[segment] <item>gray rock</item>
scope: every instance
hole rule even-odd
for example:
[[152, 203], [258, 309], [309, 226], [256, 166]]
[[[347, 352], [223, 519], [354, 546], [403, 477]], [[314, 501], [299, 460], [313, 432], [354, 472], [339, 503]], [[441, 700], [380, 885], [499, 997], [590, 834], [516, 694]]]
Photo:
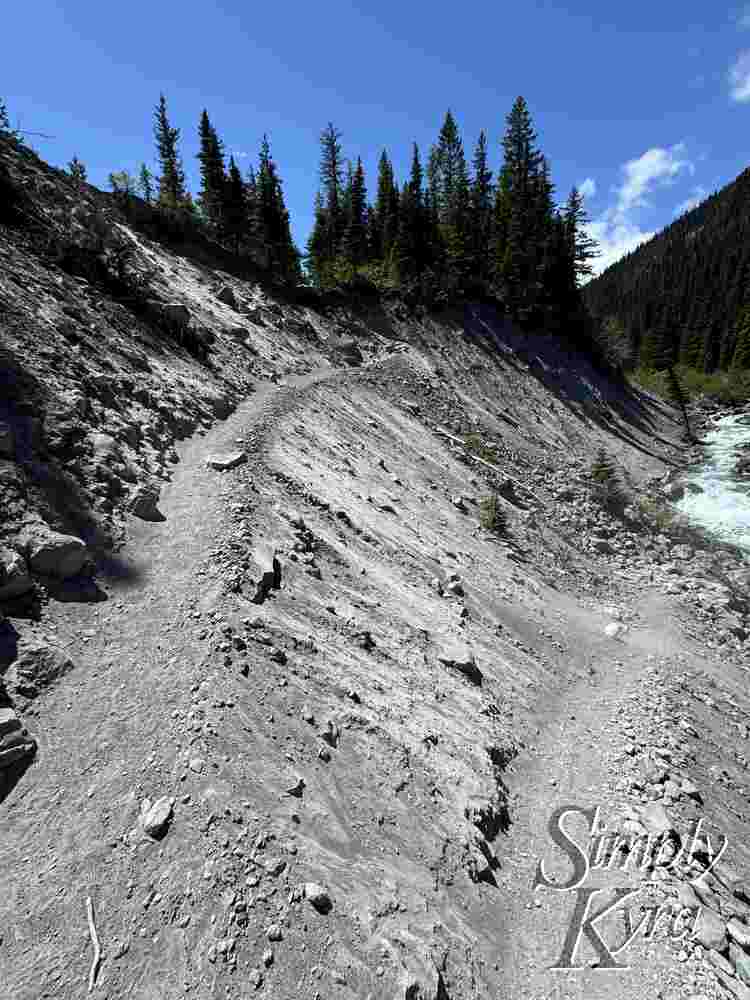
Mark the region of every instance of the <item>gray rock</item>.
[[159, 494], [159, 490], [157, 486], [153, 484], [145, 484], [138, 487], [132, 497], [129, 504], [129, 510], [134, 516], [147, 521], [161, 521], [165, 518], [158, 509]]
[[38, 696], [41, 691], [59, 677], [73, 669], [74, 663], [62, 650], [38, 640], [31, 640], [23, 643], [6, 677], [6, 685], [16, 693], [30, 699]]
[[9, 424], [0, 421], [0, 458], [12, 458], [15, 450], [15, 443], [12, 429]]
[[318, 912], [327, 913], [332, 909], [332, 900], [327, 890], [322, 886], [316, 883], [310, 882], [305, 884], [303, 890], [304, 896]]
[[165, 835], [172, 816], [174, 800], [166, 796], [162, 796], [152, 804], [146, 799], [142, 805], [142, 827], [147, 834], [155, 839], [159, 839]]
[[641, 821], [648, 833], [654, 836], [670, 836], [675, 830], [674, 825], [668, 814], [662, 805], [657, 802], [651, 802], [644, 807], [641, 814]]
[[252, 560], [257, 568], [257, 572], [252, 579], [252, 590], [251, 599], [253, 603], [262, 604], [272, 589], [279, 589], [281, 585], [281, 565], [277, 557], [276, 550], [270, 543], [260, 542], [252, 549]]
[[21, 729], [21, 723], [14, 709], [9, 707], [0, 708], [0, 736], [3, 736], [14, 731]]
[[724, 950], [727, 944], [726, 925], [723, 919], [710, 908], [703, 906], [699, 912], [693, 932], [693, 939], [709, 950], [713, 949], [720, 952]]
[[207, 462], [208, 466], [219, 471], [224, 471], [232, 469], [246, 462], [247, 460], [247, 453], [243, 451], [238, 451], [220, 455], [213, 455], [208, 457]]
[[28, 560], [32, 572], [63, 579], [77, 574], [84, 567], [88, 555], [86, 546], [82, 540], [74, 536], [62, 534], [54, 531], [44, 524], [39, 524], [25, 530], [19, 540], [22, 548]]
[[472, 650], [466, 645], [462, 643], [448, 640], [442, 646], [437, 655], [438, 661], [444, 665], [457, 670], [465, 676], [474, 684], [478, 686], [482, 684], [483, 675], [476, 663]]
[[692, 886], [688, 883], [681, 883], [678, 889], [677, 900], [681, 907], [692, 910], [697, 909], [702, 905]]
[[0, 771], [25, 758], [29, 758], [35, 754], [37, 746], [35, 740], [23, 729], [18, 729], [8, 733], [0, 739]]
[[727, 922], [727, 930], [731, 938], [738, 944], [745, 948], [750, 949], [750, 926], [734, 917]]
[[157, 303], [158, 310], [165, 319], [176, 326], [185, 326], [189, 324], [191, 319], [191, 315], [189, 309], [183, 303]]
[[11, 599], [29, 591], [33, 586], [33, 582], [29, 574], [25, 559], [15, 550], [2, 547], [0, 551], [0, 601]]
[[233, 290], [230, 285], [224, 285], [219, 290], [216, 295], [217, 300], [227, 305], [237, 311], [238, 305], [237, 300]]

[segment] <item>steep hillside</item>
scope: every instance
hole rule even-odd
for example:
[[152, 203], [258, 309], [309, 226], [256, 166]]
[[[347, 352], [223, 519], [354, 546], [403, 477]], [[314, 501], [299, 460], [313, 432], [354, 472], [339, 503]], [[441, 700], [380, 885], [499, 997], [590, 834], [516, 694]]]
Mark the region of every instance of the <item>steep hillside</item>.
[[[20, 207], [0, 228], [3, 383], [1, 434], [3, 705], [0, 709], [0, 996], [17, 998], [306, 997], [458, 1000], [565, 995], [593, 997], [720, 995], [720, 976], [741, 997], [748, 923], [744, 744], [749, 732], [747, 570], [730, 550], [669, 532], [668, 500], [682, 453], [677, 415], [647, 394], [635, 394], [544, 335], [521, 335], [488, 305], [416, 315], [399, 302], [296, 304], [260, 283], [208, 266], [208, 249], [177, 252], [133, 232], [99, 193], [73, 220], [73, 246], [102, 227], [111, 248], [94, 239], [84, 275], [70, 273], [71, 220], [54, 214], [77, 200], [67, 180], [17, 150], [3, 159]], [[604, 925], [610, 944], [649, 902], [707, 914], [691, 940], [637, 935], [616, 975], [589, 968], [595, 953], [590, 935], [565, 971], [549, 972], [563, 948], [577, 893], [532, 888], [538, 861], [563, 876], [547, 827], [556, 807], [601, 805], [609, 829], [672, 837], [703, 813], [731, 838], [730, 858], [697, 890], [663, 857], [650, 883], [645, 870], [609, 876], [639, 892], [630, 913]], [[600, 446], [613, 456], [623, 483], [625, 510], [604, 507], [588, 466]], [[131, 244], [125, 291], [107, 254]], [[134, 277], [148, 268], [148, 293], [133, 297]]]
[[[729, 368], [733, 361], [741, 368], [750, 368], [750, 355], [744, 330], [743, 312], [748, 303], [747, 292], [750, 273], [750, 213], [747, 206], [750, 195], [750, 170], [746, 170], [730, 183], [609, 268], [585, 287], [585, 299], [592, 312], [602, 320], [615, 316], [624, 329], [632, 355], [643, 365], [672, 362], [708, 371]], [[737, 354], [738, 329], [742, 343]]]

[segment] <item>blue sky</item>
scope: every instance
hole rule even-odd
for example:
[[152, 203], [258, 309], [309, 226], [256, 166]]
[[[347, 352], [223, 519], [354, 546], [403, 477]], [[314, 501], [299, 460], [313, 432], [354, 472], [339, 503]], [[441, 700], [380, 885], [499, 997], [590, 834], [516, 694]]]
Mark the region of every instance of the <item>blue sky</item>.
[[86, 164], [91, 182], [106, 188], [108, 172], [153, 162], [151, 111], [163, 89], [173, 123], [182, 129], [182, 153], [192, 188], [196, 190], [196, 126], [203, 106], [244, 170], [255, 157], [264, 131], [281, 172], [297, 242], [303, 247], [310, 228], [317, 173], [319, 132], [330, 119], [343, 132], [345, 154], [364, 161], [370, 194], [374, 195], [377, 159], [386, 145], [401, 180], [407, 173], [413, 140], [426, 153], [449, 106], [458, 120], [469, 157], [481, 128], [487, 131], [496, 170], [506, 114], [518, 93], [527, 99], [562, 202], [573, 183], [584, 186], [594, 234], [602, 243], [601, 264], [608, 263], [672, 220], [678, 210], [728, 182], [747, 166], [750, 113], [750, 7], [669, 0], [633, 0], [629, 3], [572, 0], [566, 5], [540, 0], [462, 5], [384, 0], [257, 4], [236, 0], [193, 6], [168, 0], [149, 4], [136, 0], [120, 6], [89, 0], [29, 0], [8, 5], [2, 16], [5, 40], [0, 85], [14, 124], [55, 137], [28, 140], [52, 164], [65, 165], [75, 152]]

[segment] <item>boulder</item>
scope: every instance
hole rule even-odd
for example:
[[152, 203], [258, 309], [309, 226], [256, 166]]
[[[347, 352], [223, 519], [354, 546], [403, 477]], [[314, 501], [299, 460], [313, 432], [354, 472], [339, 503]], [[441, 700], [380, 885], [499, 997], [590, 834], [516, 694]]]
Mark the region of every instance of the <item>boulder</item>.
[[153, 484], [144, 484], [137, 488], [130, 501], [128, 509], [134, 516], [147, 521], [163, 521], [164, 517], [158, 509], [159, 491], [158, 487]]
[[0, 601], [8, 600], [18, 596], [30, 590], [33, 586], [33, 582], [29, 574], [25, 559], [17, 552], [11, 549], [0, 547]]
[[710, 908], [703, 906], [699, 912], [692, 935], [695, 940], [708, 950], [712, 949], [721, 952], [727, 947], [726, 925], [723, 919]]
[[20, 719], [14, 709], [10, 707], [2, 707], [0, 710], [0, 737], [3, 737], [9, 733], [13, 732], [22, 728]]
[[252, 577], [251, 591], [251, 599], [253, 603], [262, 604], [272, 589], [279, 589], [281, 585], [281, 566], [274, 547], [270, 543], [258, 542], [252, 552], [252, 560], [257, 568], [257, 573]]
[[319, 913], [328, 913], [332, 907], [332, 900], [327, 890], [322, 886], [316, 883], [309, 882], [304, 885], [304, 896]]
[[16, 658], [12, 664], [6, 679], [7, 686], [16, 693], [30, 699], [38, 696], [41, 691], [59, 677], [73, 669], [75, 663], [60, 649], [37, 640], [31, 640], [21, 645]]
[[183, 303], [159, 303], [159, 309], [162, 315], [167, 321], [176, 326], [186, 326], [190, 323], [191, 317], [189, 309]]
[[232, 309], [237, 310], [238, 306], [237, 300], [233, 290], [230, 285], [224, 285], [219, 290], [216, 295], [217, 300], [227, 305]]
[[208, 466], [219, 471], [226, 471], [234, 468], [246, 462], [247, 460], [247, 453], [243, 451], [238, 451], [220, 455], [213, 455], [208, 457], [207, 462]]
[[9, 424], [0, 421], [0, 458], [12, 458], [15, 450], [15, 443], [12, 429]]
[[26, 530], [20, 538], [22, 548], [28, 560], [32, 572], [64, 579], [79, 573], [86, 563], [88, 554], [85, 543], [75, 536], [62, 534], [54, 531], [44, 524], [40, 524]]
[[483, 675], [476, 663], [472, 650], [464, 643], [446, 640], [437, 654], [438, 661], [442, 664], [456, 670], [462, 674], [472, 683], [478, 686], [482, 685]]
[[662, 805], [657, 802], [652, 802], [644, 806], [641, 815], [641, 822], [651, 836], [669, 836], [675, 832], [674, 825], [668, 814]]
[[166, 834], [169, 823], [172, 818], [174, 799], [163, 795], [152, 804], [148, 799], [143, 802], [141, 808], [141, 824], [145, 833], [155, 839], [160, 839]]
[[18, 728], [0, 737], [0, 771], [25, 758], [30, 758], [35, 754], [37, 746], [36, 741], [22, 728]]

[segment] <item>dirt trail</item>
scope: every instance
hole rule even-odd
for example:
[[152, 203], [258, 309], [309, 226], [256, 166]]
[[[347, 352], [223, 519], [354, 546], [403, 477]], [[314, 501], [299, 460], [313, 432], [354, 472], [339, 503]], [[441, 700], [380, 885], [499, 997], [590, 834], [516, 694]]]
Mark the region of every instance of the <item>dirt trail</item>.
[[[185, 443], [171, 482], [163, 491], [159, 506], [167, 519], [160, 523], [134, 522], [118, 573], [107, 586], [109, 600], [86, 604], [49, 604], [41, 633], [66, 648], [76, 665], [27, 715], [28, 725], [40, 736], [38, 760], [6, 799], [0, 824], [0, 925], [9, 928], [0, 951], [0, 997], [31, 998], [81, 996], [91, 954], [85, 922], [85, 899], [91, 894], [101, 913], [117, 913], [123, 900], [117, 895], [130, 880], [137, 863], [119, 840], [126, 817], [136, 820], [139, 803], [147, 794], [156, 797], [178, 788], [178, 734], [170, 721], [174, 712], [187, 710], [191, 686], [201, 679], [201, 652], [189, 620], [195, 609], [212, 605], [218, 591], [210, 575], [211, 553], [226, 531], [226, 484], [205, 462], [209, 453], [238, 449], [265, 417], [293, 408], [305, 388], [335, 373], [330, 367], [302, 377], [287, 378], [285, 385], [260, 387], [226, 422]], [[254, 510], [259, 498], [231, 496]], [[252, 463], [255, 438], [247, 448]], [[71, 969], [70, 953], [80, 956]]]
[[[196, 635], [209, 612], [221, 605], [223, 581], [214, 566], [213, 553], [239, 530], [227, 511], [239, 508], [252, 528], [236, 540], [244, 544], [264, 534], [265, 473], [261, 438], [298, 405], [307, 387], [338, 374], [329, 369], [260, 389], [223, 424], [183, 445], [173, 479], [162, 495], [163, 524], [133, 522], [119, 577], [108, 580], [108, 600], [84, 605], [49, 605], [41, 631], [68, 647], [77, 667], [43, 697], [27, 722], [40, 736], [39, 760], [7, 798], [0, 827], [0, 926], [10, 927], [0, 950], [0, 996], [26, 1000], [83, 996], [91, 957], [85, 914], [86, 896], [91, 896], [99, 913], [106, 959], [101, 995], [149, 1000], [182, 995], [183, 978], [215, 976], [206, 997], [225, 997], [211, 967], [201, 966], [198, 943], [212, 934], [206, 905], [203, 925], [191, 941], [168, 928], [154, 948], [137, 950], [144, 931], [133, 914], [135, 886], [140, 898], [145, 882], [169, 896], [170, 920], [179, 927], [183, 903], [205, 875], [206, 847], [182, 819], [181, 780], [184, 775], [191, 692], [208, 679], [207, 656]], [[552, 997], [618, 1000], [627, 996], [657, 996], [665, 960], [635, 945], [628, 953], [632, 968], [614, 973], [598, 971], [547, 972], [560, 952], [575, 895], [544, 890], [530, 891], [537, 860], [555, 854], [548, 833], [549, 817], [559, 804], [606, 807], [615, 798], [616, 758], [623, 748], [617, 720], [626, 699], [639, 686], [651, 657], [666, 659], [678, 648], [678, 637], [655, 595], [632, 595], [627, 610], [637, 621], [620, 642], [604, 637], [602, 615], [585, 610], [571, 597], [557, 594], [557, 609], [577, 644], [562, 674], [581, 678], [539, 712], [537, 745], [526, 750], [510, 776], [512, 824], [504, 852], [497, 841], [499, 890], [468, 903], [472, 925], [486, 928], [480, 947], [508, 999]], [[165, 844], [125, 844], [122, 833], [134, 827], [143, 798], [176, 794], [177, 821]], [[249, 789], [253, 760], [243, 761], [244, 772], [218, 760], [208, 764], [209, 786], [204, 798], [220, 787], [267, 810], [260, 783]], [[237, 494], [238, 479], [207, 468], [207, 454], [244, 447], [250, 456], [247, 494]], [[126, 972], [120, 973], [111, 959], [124, 939], [134, 939]], [[248, 690], [248, 703], [263, 691], [261, 675]], [[316, 995], [309, 989], [290, 996]]]
[[[504, 998], [567, 998], [619, 1000], [626, 997], [660, 996], [665, 972], [672, 967], [664, 952], [647, 946], [639, 935], [618, 957], [624, 969], [594, 969], [596, 954], [584, 935], [571, 961], [580, 969], [550, 971], [559, 961], [576, 902], [575, 891], [558, 892], [542, 885], [532, 892], [538, 862], [543, 859], [547, 876], [564, 883], [573, 868], [553, 842], [548, 828], [555, 810], [567, 805], [586, 809], [601, 806], [601, 823], [613, 820], [623, 796], [617, 789], [618, 759], [627, 740], [621, 729], [626, 703], [639, 689], [651, 661], [667, 659], [685, 648], [664, 599], [651, 592], [634, 599], [631, 608], [637, 623], [618, 641], [603, 636], [590, 615], [581, 614], [578, 624], [579, 658], [589, 664], [587, 675], [538, 716], [539, 742], [521, 757], [511, 781], [513, 822], [508, 853], [501, 857], [503, 897], [498, 918], [499, 966]], [[606, 875], [592, 871], [583, 886], [638, 886], [639, 878], [620, 872]], [[613, 952], [626, 936], [620, 914], [597, 926]], [[568, 817], [563, 826], [587, 850], [587, 826], [583, 818]], [[592, 903], [591, 914], [602, 908], [603, 901]], [[634, 912], [641, 901], [637, 895]]]

